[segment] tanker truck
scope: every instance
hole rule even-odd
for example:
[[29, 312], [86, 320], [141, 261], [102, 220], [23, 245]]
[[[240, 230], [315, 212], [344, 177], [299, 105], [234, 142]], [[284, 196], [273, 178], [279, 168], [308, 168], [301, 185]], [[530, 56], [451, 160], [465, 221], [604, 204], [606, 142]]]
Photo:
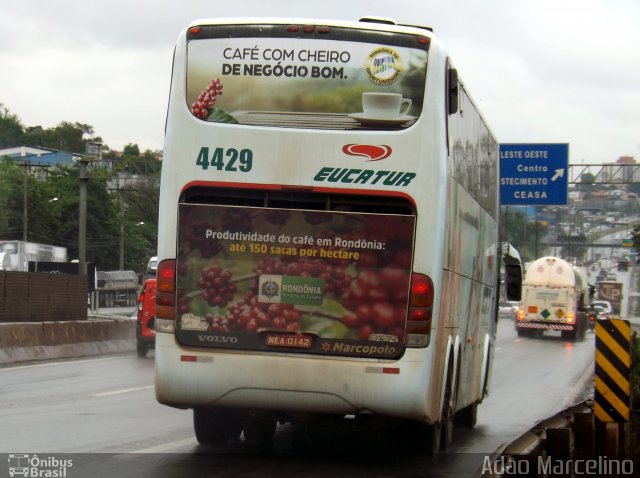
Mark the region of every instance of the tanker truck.
[[545, 330], [560, 331], [563, 339], [580, 340], [584, 339], [587, 328], [587, 313], [595, 288], [589, 285], [583, 272], [562, 259], [557, 257], [547, 256], [536, 260], [527, 268], [522, 289], [522, 297], [517, 315], [516, 326], [518, 336], [536, 337], [542, 335]]

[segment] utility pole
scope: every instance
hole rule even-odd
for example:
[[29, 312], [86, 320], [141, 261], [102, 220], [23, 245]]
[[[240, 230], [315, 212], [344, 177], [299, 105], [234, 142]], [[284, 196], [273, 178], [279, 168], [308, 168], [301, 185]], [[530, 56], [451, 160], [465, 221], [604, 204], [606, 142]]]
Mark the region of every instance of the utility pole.
[[89, 178], [87, 174], [87, 166], [90, 160], [102, 160], [101, 151], [102, 145], [99, 143], [86, 143], [86, 151], [88, 158], [84, 157], [78, 161], [79, 167], [79, 179], [80, 183], [79, 194], [79, 223], [78, 246], [78, 253], [79, 269], [78, 273], [81, 275], [87, 275], [86, 253], [86, 230], [87, 216], [86, 212], [87, 200], [87, 185]]
[[29, 167], [29, 163], [27, 160], [23, 165], [24, 169], [23, 182], [23, 241], [27, 242], [28, 232], [28, 181]]
[[125, 254], [125, 216], [126, 208], [125, 199], [123, 196], [126, 191], [135, 191], [135, 189], [127, 186], [128, 177], [119, 177], [115, 179], [115, 187], [108, 187], [108, 191], [114, 191], [117, 193], [117, 197], [119, 209], [119, 270], [124, 270]]
[[118, 175], [112, 182], [112, 186], [108, 186], [107, 190], [116, 192], [119, 209], [119, 270], [124, 270], [125, 264], [125, 227], [126, 223], [125, 219], [125, 215], [127, 207], [126, 200], [126, 193], [136, 191], [136, 189], [129, 184], [134, 178], [130, 176], [122, 176]]
[[124, 251], [125, 223], [124, 218], [125, 220], [125, 211], [124, 202], [122, 197], [120, 193], [118, 193], [119, 204], [120, 210], [120, 237], [119, 266], [119, 270], [124, 270]]
[[87, 183], [89, 179], [87, 175], [87, 160], [81, 159], [79, 162], [79, 179], [80, 183], [79, 194], [79, 229], [78, 242], [79, 264], [79, 275], [87, 275], [86, 260], [86, 197]]

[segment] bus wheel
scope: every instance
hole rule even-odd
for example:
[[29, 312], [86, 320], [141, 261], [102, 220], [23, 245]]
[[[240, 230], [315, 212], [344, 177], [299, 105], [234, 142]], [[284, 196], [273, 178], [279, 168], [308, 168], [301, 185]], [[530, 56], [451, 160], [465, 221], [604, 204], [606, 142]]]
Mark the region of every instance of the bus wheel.
[[142, 358], [146, 356], [148, 352], [149, 348], [149, 344], [143, 341], [139, 340], [138, 342], [137, 340], [137, 348], [136, 346], [137, 355]]
[[243, 426], [243, 431], [245, 439], [248, 444], [256, 446], [262, 449], [267, 449], [271, 448], [276, 428], [276, 420], [256, 420], [254, 421], [250, 421]]
[[478, 402], [470, 405], [459, 411], [456, 415], [456, 421], [466, 427], [473, 428], [477, 422]]
[[210, 445], [224, 445], [227, 439], [238, 439], [242, 430], [241, 423], [237, 413], [232, 410], [224, 410], [216, 408], [206, 407], [196, 407], [193, 409], [194, 429], [196, 437], [199, 443]]
[[447, 388], [446, 386], [441, 423], [441, 448], [445, 451], [449, 449], [453, 440], [453, 433], [455, 413], [455, 399], [451, 384], [452, 376], [450, 372], [447, 381]]
[[442, 428], [440, 422], [426, 427], [426, 431], [425, 450], [428, 456], [433, 456], [437, 455], [440, 450], [442, 438]]

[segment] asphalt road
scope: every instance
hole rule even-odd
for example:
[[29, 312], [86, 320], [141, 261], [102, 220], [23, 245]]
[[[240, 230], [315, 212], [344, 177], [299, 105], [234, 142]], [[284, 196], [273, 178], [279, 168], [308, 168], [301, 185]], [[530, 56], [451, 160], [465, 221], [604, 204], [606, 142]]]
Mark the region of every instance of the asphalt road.
[[393, 443], [379, 444], [368, 435], [340, 429], [310, 430], [302, 427], [280, 426], [276, 434], [274, 449], [269, 452], [255, 451], [242, 442], [216, 448], [199, 446], [193, 436], [191, 412], [162, 407], [155, 401], [153, 387], [153, 350], [144, 360], [132, 354], [29, 364], [0, 369], [0, 476], [7, 472], [9, 454], [37, 454], [40, 460], [49, 457], [73, 460], [66, 477], [183, 477], [187, 476], [246, 477], [362, 477], [471, 476], [482, 465], [483, 459], [503, 444], [509, 443], [541, 420], [585, 398], [585, 390], [589, 390], [594, 358], [594, 337], [589, 333], [585, 342], [571, 343], [561, 340], [559, 334], [547, 332], [541, 339], [517, 338], [511, 319], [499, 321], [499, 333], [491, 384], [491, 394], [480, 407], [478, 425], [472, 430], [456, 428], [453, 452], [434, 458], [427, 458], [402, 437], [394, 437]]

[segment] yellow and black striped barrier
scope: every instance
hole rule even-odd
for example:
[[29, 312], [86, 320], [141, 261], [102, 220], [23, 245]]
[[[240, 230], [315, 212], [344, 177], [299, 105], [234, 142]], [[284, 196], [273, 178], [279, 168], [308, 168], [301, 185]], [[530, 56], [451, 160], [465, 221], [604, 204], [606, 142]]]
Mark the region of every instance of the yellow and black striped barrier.
[[597, 320], [596, 327], [596, 354], [595, 373], [594, 414], [596, 419], [603, 423], [624, 423], [629, 420], [630, 398], [630, 379], [631, 357], [630, 353], [631, 335], [631, 329], [629, 321], [618, 319]]

